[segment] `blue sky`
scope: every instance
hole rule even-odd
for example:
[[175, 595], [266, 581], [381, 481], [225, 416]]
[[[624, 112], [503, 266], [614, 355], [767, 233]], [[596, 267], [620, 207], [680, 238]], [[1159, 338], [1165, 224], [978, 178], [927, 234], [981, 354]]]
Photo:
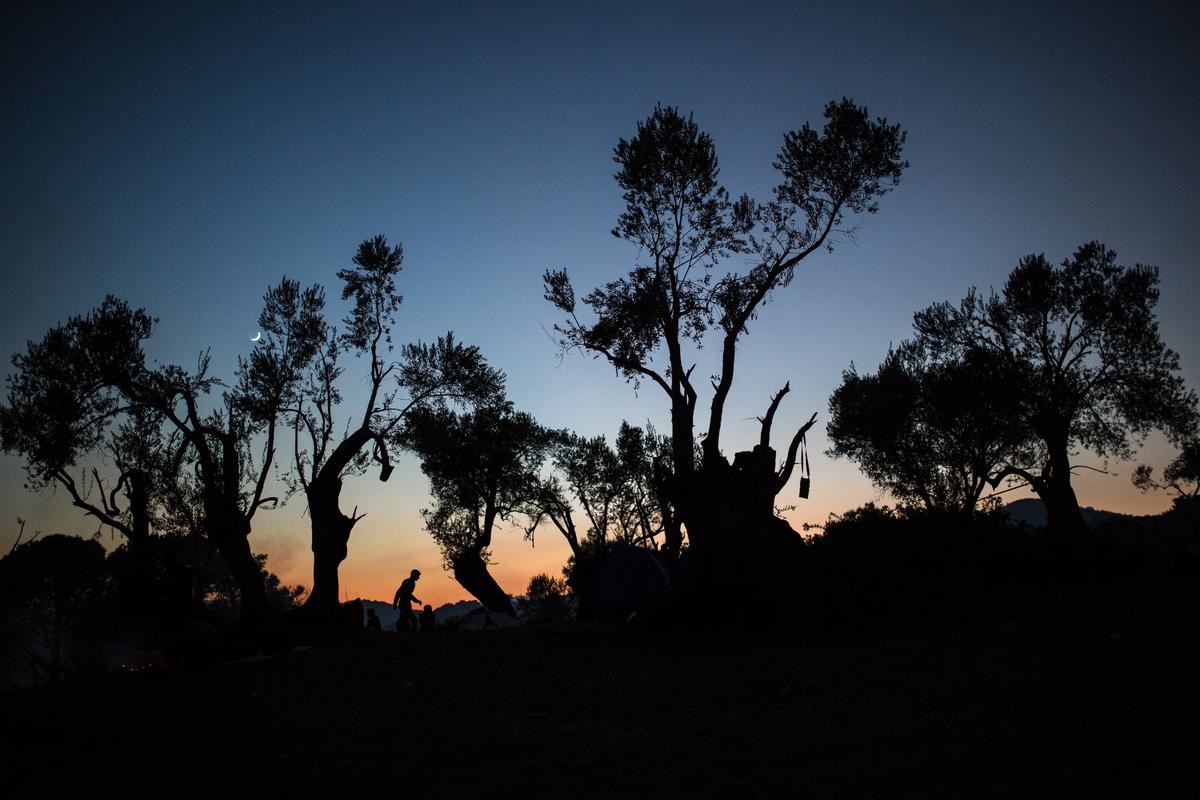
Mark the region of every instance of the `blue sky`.
[[[770, 394], [790, 379], [793, 388], [775, 428], [781, 432], [820, 412], [848, 364], [873, 370], [891, 344], [909, 336], [912, 313], [935, 301], [959, 299], [970, 286], [998, 286], [1021, 255], [1040, 251], [1056, 262], [1090, 239], [1105, 241], [1123, 261], [1161, 268], [1160, 328], [1193, 387], [1200, 386], [1197, 186], [1200, 182], [1197, 12], [1184, 3], [1009, 3], [969, 9], [958, 3], [489, 3], [322, 3], [10, 4], [3, 13], [0, 226], [5, 312], [0, 319], [0, 350], [6, 355], [112, 292], [160, 318], [149, 352], [154, 359], [188, 364], [211, 346], [215, 374], [226, 375], [249, 346], [263, 291], [285, 274], [336, 291], [335, 276], [362, 239], [380, 232], [406, 247], [398, 341], [427, 340], [451, 329], [507, 372], [512, 399], [547, 425], [612, 435], [623, 418], [667, 428], [667, 405], [651, 386], [636, 394], [602, 363], [577, 355], [560, 360], [547, 333], [557, 316], [541, 295], [541, 274], [547, 267], [567, 267], [580, 290], [625, 273], [638, 254], [608, 233], [620, 209], [611, 148], [660, 102], [681, 107], [713, 136], [730, 192], [765, 197], [776, 180], [770, 165], [787, 131], [818, 120], [824, 103], [846, 95], [907, 128], [909, 171], [852, 240], [810, 260], [762, 314], [744, 343], [725, 433], [729, 449], [751, 439]], [[349, 593], [381, 597], [412, 566], [421, 566], [433, 597], [458, 598], [419, 522], [426, 483], [410, 462], [385, 485], [365, 479], [346, 488], [345, 503], [369, 514], [356, 529], [343, 574]], [[7, 550], [20, 515], [32, 529], [90, 531], [62, 499], [26, 495], [17, 460], [0, 456], [0, 548]], [[813, 438], [814, 495], [791, 516], [799, 524], [881, 497], [850, 463], [826, 459], [822, 424]], [[299, 501], [257, 519], [252, 542], [286, 578], [308, 582], [307, 529]], [[504, 588], [519, 593], [534, 568], [557, 571], [567, 553], [546, 530], [532, 550], [513, 533], [496, 550]], [[1113, 464], [1111, 476], [1086, 476], [1079, 485], [1083, 503], [1143, 510], [1163, 508], [1166, 498], [1142, 498], [1128, 486], [1129, 464]], [[1144, 459], [1161, 465], [1171, 453], [1154, 439]], [[698, 354], [699, 372], [712, 369], [711, 348]]]

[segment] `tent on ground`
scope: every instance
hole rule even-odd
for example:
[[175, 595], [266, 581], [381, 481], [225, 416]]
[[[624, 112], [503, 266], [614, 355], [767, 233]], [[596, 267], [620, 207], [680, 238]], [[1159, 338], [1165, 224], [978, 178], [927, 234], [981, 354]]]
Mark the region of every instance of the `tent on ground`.
[[590, 558], [575, 590], [578, 606], [578, 616], [582, 619], [596, 619], [622, 617], [643, 608], [666, 588], [671, 581], [671, 572], [667, 561], [654, 551], [633, 547], [621, 547]]
[[480, 607], [460, 617], [457, 629], [474, 631], [483, 630], [508, 628], [518, 626], [520, 622], [514, 617], [505, 613], [489, 611], [486, 607]]

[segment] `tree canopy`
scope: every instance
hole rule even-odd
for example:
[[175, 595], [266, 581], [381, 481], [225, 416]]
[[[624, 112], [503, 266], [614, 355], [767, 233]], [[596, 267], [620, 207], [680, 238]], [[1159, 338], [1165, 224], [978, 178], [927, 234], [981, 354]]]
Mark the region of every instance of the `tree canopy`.
[[[142, 342], [151, 335], [155, 321], [143, 311], [132, 309], [123, 301], [110, 295], [93, 311], [50, 329], [39, 341], [29, 341], [26, 351], [12, 356], [14, 371], [8, 378], [7, 402], [0, 406], [0, 443], [5, 451], [22, 456], [31, 490], [38, 491], [56, 484], [67, 491], [76, 507], [130, 537], [134, 523], [115, 498], [118, 491], [131, 491], [132, 472], [142, 463], [145, 448], [137, 440], [150, 421], [142, 418], [134, 427], [124, 427], [138, 409], [120, 390], [119, 383], [143, 366]], [[84, 463], [88, 455], [103, 451], [118, 465], [118, 476], [105, 479], [95, 467]]]
[[1192, 438], [1183, 443], [1180, 453], [1163, 469], [1161, 481], [1154, 479], [1153, 467], [1142, 463], [1137, 467], [1132, 477], [1133, 484], [1142, 491], [1159, 490], [1166, 490], [1172, 493], [1176, 500], [1193, 500], [1200, 496], [1200, 439]]
[[831, 455], [851, 458], [874, 484], [887, 490], [903, 504], [935, 511], [972, 512], [999, 465], [1015, 460], [1027, 445], [1022, 436], [1022, 429], [996, 410], [1010, 402], [1012, 388], [994, 362], [994, 355], [979, 349], [966, 352], [962, 360], [935, 362], [916, 342], [906, 342], [890, 352], [875, 374], [859, 374], [852, 365], [843, 375], [842, 382], [830, 398], [830, 420], [827, 427]]
[[430, 480], [433, 505], [421, 511], [425, 526], [443, 553], [444, 565], [461, 585], [491, 610], [514, 614], [510, 598], [486, 571], [496, 525], [528, 511], [529, 504], [542, 491], [541, 470], [557, 435], [542, 427], [527, 413], [516, 411], [508, 400], [495, 400], [460, 413], [447, 408], [423, 408], [410, 415], [398, 439], [420, 456], [422, 470]]
[[993, 291], [985, 298], [972, 288], [960, 304], [937, 303], [914, 317], [916, 340], [935, 364], [969, 368], [974, 359], [986, 357], [989, 370], [1009, 389], [989, 404], [1023, 445], [1014, 448], [988, 479], [993, 486], [1011, 475], [1026, 481], [1046, 503], [1051, 526], [1065, 532], [1086, 530], [1071, 484], [1072, 456], [1085, 449], [1103, 458], [1127, 458], [1150, 430], [1161, 429], [1177, 441], [1194, 428], [1197, 411], [1196, 392], [1187, 389], [1179, 372], [1179, 356], [1162, 342], [1154, 312], [1159, 296], [1157, 267], [1118, 265], [1115, 252], [1098, 242], [1089, 242], [1055, 268], [1041, 254], [1021, 258], [999, 293]]
[[[342, 512], [339, 503], [344, 477], [363, 474], [373, 462], [379, 465], [379, 479], [386, 482], [391, 474], [396, 439], [394, 434], [411, 413], [419, 409], [442, 409], [456, 403], [484, 401], [503, 393], [504, 373], [489, 366], [477, 347], [463, 344], [450, 332], [430, 344], [418, 341], [395, 348], [393, 330], [402, 300], [394, 282], [402, 268], [403, 248], [378, 235], [359, 244], [352, 266], [338, 271], [343, 300], [353, 301], [340, 332], [322, 321], [321, 344], [294, 403], [287, 409], [293, 425], [295, 475], [287, 477], [294, 491], [303, 490], [308, 504], [314, 557], [313, 588], [305, 607], [312, 614], [333, 620], [339, 619], [339, 566], [347, 556], [350, 533], [362, 515]], [[339, 438], [337, 426], [343, 400], [339, 384], [347, 354], [366, 362], [367, 398]]]
[[[166, 525], [182, 521], [204, 532], [238, 580], [247, 617], [260, 617], [267, 611], [260, 572], [246, 541], [256, 510], [278, 502], [265, 491], [274, 465], [276, 428], [285, 405], [295, 401], [299, 384], [320, 343], [324, 297], [319, 287], [302, 288], [298, 282], [286, 278], [267, 290], [259, 322], [264, 336], [248, 357], [241, 358], [231, 387], [208, 374], [209, 355], [202, 353], [194, 370], [174, 365], [147, 365], [141, 343], [151, 335], [154, 323], [149, 314], [111, 296], [89, 314], [73, 318], [15, 357], [7, 404], [0, 406], [0, 432], [5, 450], [24, 456], [33, 489], [53, 484], [66, 488], [76, 506], [125, 535], [130, 545], [131, 575], [147, 584], [152, 523], [157, 520]], [[118, 477], [103, 477], [98, 466], [109, 458], [117, 465]], [[212, 393], [223, 387], [220, 402], [213, 402]]]
[[[526, 535], [532, 540], [536, 529], [548, 520], [564, 537], [572, 550], [572, 558], [578, 558], [583, 552], [617, 543], [659, 550], [677, 548], [680, 537], [678, 521], [672, 512], [662, 479], [662, 467], [670, 452], [670, 442], [648, 425], [643, 429], [623, 421], [613, 447], [604, 436], [584, 437], [568, 431], [553, 431], [550, 451], [551, 473], [540, 480], [540, 485], [523, 506], [523, 514], [527, 520]], [[576, 520], [576, 502], [583, 513], [583, 520]], [[579, 524], [587, 524], [581, 534]]]
[[[774, 164], [782, 179], [771, 200], [760, 204], [744, 194], [734, 200], [719, 182], [718, 160], [711, 137], [675, 108], [659, 105], [628, 140], [620, 139], [613, 153], [625, 206], [612, 233], [638, 247], [638, 262], [627, 274], [583, 295], [593, 321], [580, 319], [574, 289], [564, 269], [544, 272], [545, 297], [567, 316], [557, 329], [562, 350], [581, 350], [605, 358], [630, 382], [650, 381], [669, 397], [672, 417], [669, 494], [694, 546], [712, 543], [733, 533], [711, 504], [730, 509], [739, 502], [730, 493], [729, 465], [719, 449], [724, 411], [734, 379], [737, 346], [750, 321], [777, 290], [790, 284], [799, 263], [822, 247], [830, 248], [849, 215], [876, 212], [879, 198], [896, 186], [907, 163], [900, 158], [906, 134], [896, 125], [870, 117], [866, 109], [847, 99], [827, 104], [820, 132], [807, 125], [787, 134]], [[699, 347], [712, 329], [720, 336], [720, 367], [712, 380], [713, 393], [698, 466], [696, 456], [695, 411], [700, 396], [689, 347]], [[773, 462], [758, 478], [770, 491], [752, 491], [754, 504], [766, 513], [733, 513], [732, 518], [763, 517], [761, 524], [772, 526], [776, 474]], [[751, 264], [745, 272], [720, 272], [720, 266], [734, 256]], [[766, 444], [755, 464], [775, 459]]]

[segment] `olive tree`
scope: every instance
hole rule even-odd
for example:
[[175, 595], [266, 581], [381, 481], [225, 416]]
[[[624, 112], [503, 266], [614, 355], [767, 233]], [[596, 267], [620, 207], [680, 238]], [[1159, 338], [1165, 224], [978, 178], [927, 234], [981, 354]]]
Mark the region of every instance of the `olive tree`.
[[430, 480], [433, 505], [421, 512], [426, 528], [442, 551], [445, 566], [462, 586], [490, 610], [515, 615], [511, 599], [487, 570], [496, 525], [527, 515], [532, 500], [543, 490], [542, 471], [557, 434], [541, 426], [527, 413], [516, 411], [508, 400], [496, 400], [459, 413], [447, 408], [422, 408], [410, 416], [399, 437], [402, 444], [419, 454], [422, 470]]
[[[758, 448], [732, 465], [720, 451], [725, 406], [734, 382], [737, 351], [753, 320], [777, 291], [790, 285], [801, 262], [830, 245], [851, 216], [876, 212], [879, 198], [897, 184], [907, 164], [900, 157], [906, 133], [883, 119], [872, 119], [866, 109], [846, 99], [826, 105], [824, 127], [819, 131], [807, 125], [786, 135], [774, 165], [782, 177], [771, 200], [759, 204], [744, 195], [734, 199], [719, 182], [718, 160], [712, 139], [689, 117], [661, 104], [640, 124], [631, 140], [620, 139], [613, 154], [625, 206], [612, 233], [636, 246], [639, 261], [627, 274], [587, 293], [582, 299], [591, 317], [580, 317], [575, 291], [564, 269], [545, 272], [545, 295], [567, 318], [557, 328], [562, 349], [585, 351], [607, 359], [628, 381], [653, 383], [670, 403], [672, 456], [667, 484], [671, 503], [687, 533], [695, 562], [748, 576], [770, 548], [798, 539], [775, 513], [774, 499], [793, 469], [802, 431], [796, 433], [781, 466], [770, 444], [770, 422], [785, 390], [776, 394], [764, 419]], [[696, 377], [694, 353], [711, 335], [717, 339], [720, 364], [711, 382], [712, 393], [706, 422], [695, 419], [703, 383]], [[743, 271], [722, 271], [731, 260], [750, 265]], [[682, 542], [673, 541], [666, 554], [677, 556]]]
[[964, 363], [975, 350], [988, 354], [990, 366], [1009, 389], [994, 409], [1024, 443], [1007, 455], [988, 478], [993, 487], [1011, 476], [1028, 483], [1045, 503], [1050, 529], [1071, 537], [1087, 531], [1071, 481], [1074, 454], [1084, 449], [1105, 458], [1127, 458], [1151, 430], [1160, 429], [1178, 441], [1194, 429], [1198, 401], [1179, 373], [1179, 357], [1161, 339], [1154, 310], [1159, 297], [1157, 268], [1138, 264], [1130, 268], [1117, 263], [1115, 252], [1098, 242], [1089, 242], [1056, 267], [1039, 254], [1021, 258], [1001, 290], [983, 297], [973, 288], [957, 306], [942, 302], [917, 313], [914, 322], [918, 340], [937, 363]]
[[1025, 426], [1015, 425], [1001, 409], [1013, 400], [1017, 387], [1010, 385], [988, 351], [975, 350], [965, 353], [962, 360], [934, 362], [917, 342], [905, 342], [890, 352], [875, 373], [861, 374], [851, 365], [829, 401], [831, 419], [827, 427], [831, 455], [851, 458], [875, 485], [890, 492], [902, 504], [939, 512], [972, 513], [1000, 465], [1020, 457], [1026, 447]]
[[[339, 566], [346, 559], [351, 530], [362, 517], [356, 509], [347, 515], [339, 505], [344, 478], [364, 473], [374, 462], [381, 482], [391, 476], [394, 433], [414, 410], [445, 407], [447, 403], [485, 400], [503, 392], [504, 375], [487, 364], [477, 347], [462, 344], [450, 332], [431, 343], [416, 342], [395, 348], [392, 337], [396, 314], [403, 300], [394, 283], [403, 265], [402, 245], [390, 245], [382, 235], [361, 242], [350, 266], [336, 273], [343, 284], [342, 299], [352, 302], [340, 331], [323, 325], [321, 343], [309, 374], [289, 412], [294, 427], [295, 488], [303, 490], [308, 505], [313, 556], [313, 587], [304, 607], [312, 616], [326, 620], [339, 620]], [[337, 426], [343, 399], [338, 384], [347, 354], [365, 364], [366, 397], [342, 429]]]

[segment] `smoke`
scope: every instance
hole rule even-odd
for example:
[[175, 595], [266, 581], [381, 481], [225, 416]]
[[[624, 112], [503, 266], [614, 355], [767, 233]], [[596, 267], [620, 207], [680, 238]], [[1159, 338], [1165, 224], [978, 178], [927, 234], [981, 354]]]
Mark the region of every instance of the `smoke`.
[[306, 557], [310, 552], [308, 538], [294, 532], [268, 529], [261, 532], [255, 531], [252, 535], [251, 544], [253, 552], [267, 554], [267, 569], [279, 576], [282, 583], [289, 585], [302, 584], [311, 589], [311, 557]]

